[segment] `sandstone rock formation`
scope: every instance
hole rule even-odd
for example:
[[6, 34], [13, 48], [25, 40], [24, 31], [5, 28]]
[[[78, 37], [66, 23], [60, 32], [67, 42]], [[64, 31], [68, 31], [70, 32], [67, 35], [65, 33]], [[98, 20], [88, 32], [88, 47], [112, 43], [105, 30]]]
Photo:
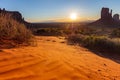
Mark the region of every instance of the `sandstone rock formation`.
[[104, 20], [112, 19], [112, 9], [111, 12], [109, 12], [109, 8], [102, 8], [101, 13], [101, 19]]
[[3, 10], [0, 8], [0, 15], [3, 15], [10, 14], [12, 18], [18, 21], [19, 22], [24, 22], [24, 18], [22, 17], [21, 13], [20, 13], [17, 11], [6, 11], [4, 7]]
[[110, 8], [105, 8], [103, 7], [101, 11], [101, 18], [96, 21], [90, 24], [93, 25], [100, 25], [101, 27], [101, 25], [114, 26], [120, 26], [119, 14], [115, 14], [112, 18], [112, 10], [108, 9]]
[[112, 9], [110, 12], [109, 8], [105, 8], [103, 7], [101, 11], [101, 20], [103, 23], [107, 23], [107, 24], [112, 22], [113, 21], [112, 16]]
[[120, 21], [119, 18], [119, 14], [115, 14], [113, 17], [114, 20], [119, 21]]
[[0, 7], [0, 15], [2, 15], [3, 16], [8, 14], [9, 15], [15, 20], [21, 23], [25, 24], [28, 29], [32, 29], [32, 27], [40, 27], [41, 24], [37, 23], [39, 24], [35, 23], [31, 23], [24, 20], [24, 18], [23, 18], [21, 13], [17, 11], [7, 11], [5, 8], [1, 9]]

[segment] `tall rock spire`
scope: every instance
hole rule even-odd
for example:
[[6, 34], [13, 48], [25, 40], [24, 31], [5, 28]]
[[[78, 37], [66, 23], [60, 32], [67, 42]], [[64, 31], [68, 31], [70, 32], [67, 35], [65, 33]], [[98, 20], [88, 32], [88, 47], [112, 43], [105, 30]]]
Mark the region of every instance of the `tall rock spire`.
[[0, 14], [2, 10], [1, 9], [0, 7]]
[[112, 27], [114, 26], [118, 26], [116, 27], [120, 26], [119, 14], [115, 14], [112, 18], [113, 13], [112, 15], [112, 8], [111, 10], [108, 8], [103, 7], [101, 10], [101, 18], [90, 24], [95, 25], [106, 25], [104, 26], [108, 25]]
[[112, 19], [112, 11], [113, 10], [109, 11], [109, 8], [105, 8], [103, 7], [101, 11], [101, 20], [104, 22], [110, 22]]
[[112, 17], [112, 8], [110, 13], [111, 15]]

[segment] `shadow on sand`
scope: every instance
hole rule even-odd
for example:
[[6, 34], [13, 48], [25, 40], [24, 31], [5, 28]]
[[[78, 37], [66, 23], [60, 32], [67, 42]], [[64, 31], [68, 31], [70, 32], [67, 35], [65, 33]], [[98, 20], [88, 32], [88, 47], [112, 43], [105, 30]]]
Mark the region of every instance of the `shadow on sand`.
[[105, 58], [111, 59], [111, 60], [120, 64], [120, 54], [118, 53], [113, 53], [101, 51], [98, 51], [92, 50], [88, 49], [93, 52], [97, 55]]

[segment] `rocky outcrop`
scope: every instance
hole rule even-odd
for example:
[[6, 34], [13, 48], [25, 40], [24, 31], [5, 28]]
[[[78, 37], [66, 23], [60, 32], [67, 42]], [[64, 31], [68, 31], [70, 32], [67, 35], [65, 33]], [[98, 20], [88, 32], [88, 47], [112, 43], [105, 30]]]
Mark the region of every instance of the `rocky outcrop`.
[[0, 7], [0, 15], [3, 15], [10, 14], [13, 19], [18, 20], [16, 21], [23, 23], [21, 22], [25, 22], [23, 17], [22, 16], [20, 12], [16, 11], [6, 11], [5, 8], [1, 9]]
[[119, 18], [119, 14], [115, 14], [113, 17], [114, 20], [119, 21], [120, 21]]
[[[21, 23], [25, 24], [28, 29], [32, 29], [34, 27], [40, 27], [41, 24], [37, 23], [39, 24], [35, 23], [31, 23], [24, 20], [24, 18], [23, 18], [21, 13], [17, 11], [8, 11], [4, 9], [6, 8], [1, 9], [0, 7], [0, 15], [2, 15], [3, 16], [8, 14], [8, 17], [10, 15], [13, 19]], [[43, 26], [43, 25], [42, 24], [42, 26]]]
[[113, 24], [114, 21], [112, 17], [112, 10], [109, 10], [109, 8], [105, 8], [103, 7], [101, 11], [101, 16], [100, 21], [105, 24], [108, 24], [112, 22]]
[[120, 26], [119, 14], [115, 14], [112, 18], [112, 10], [108, 9], [110, 8], [105, 8], [103, 7], [101, 11], [101, 18], [96, 21], [90, 24], [95, 25], [100, 25], [101, 27], [101, 25], [114, 26]]
[[111, 20], [112, 18], [112, 9], [109, 13], [109, 8], [102, 8], [101, 13], [101, 19], [104, 21]]

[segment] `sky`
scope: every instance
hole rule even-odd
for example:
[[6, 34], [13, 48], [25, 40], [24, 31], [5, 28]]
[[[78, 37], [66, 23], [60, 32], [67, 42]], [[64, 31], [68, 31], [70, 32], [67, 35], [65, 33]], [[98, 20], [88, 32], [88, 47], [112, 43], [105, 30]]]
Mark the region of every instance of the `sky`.
[[120, 14], [120, 0], [0, 0], [0, 8], [5, 8], [7, 10], [14, 11], [18, 11], [22, 14], [26, 21], [33, 22], [45, 22], [49, 21], [54, 22], [54, 21], [59, 22], [66, 21], [66, 22], [70, 20], [69, 18], [71, 13], [76, 13], [77, 15], [77, 19], [78, 21], [93, 20], [99, 19], [100, 15], [101, 8], [103, 7], [107, 7], [111, 9], [113, 9], [113, 13], [117, 13]]

